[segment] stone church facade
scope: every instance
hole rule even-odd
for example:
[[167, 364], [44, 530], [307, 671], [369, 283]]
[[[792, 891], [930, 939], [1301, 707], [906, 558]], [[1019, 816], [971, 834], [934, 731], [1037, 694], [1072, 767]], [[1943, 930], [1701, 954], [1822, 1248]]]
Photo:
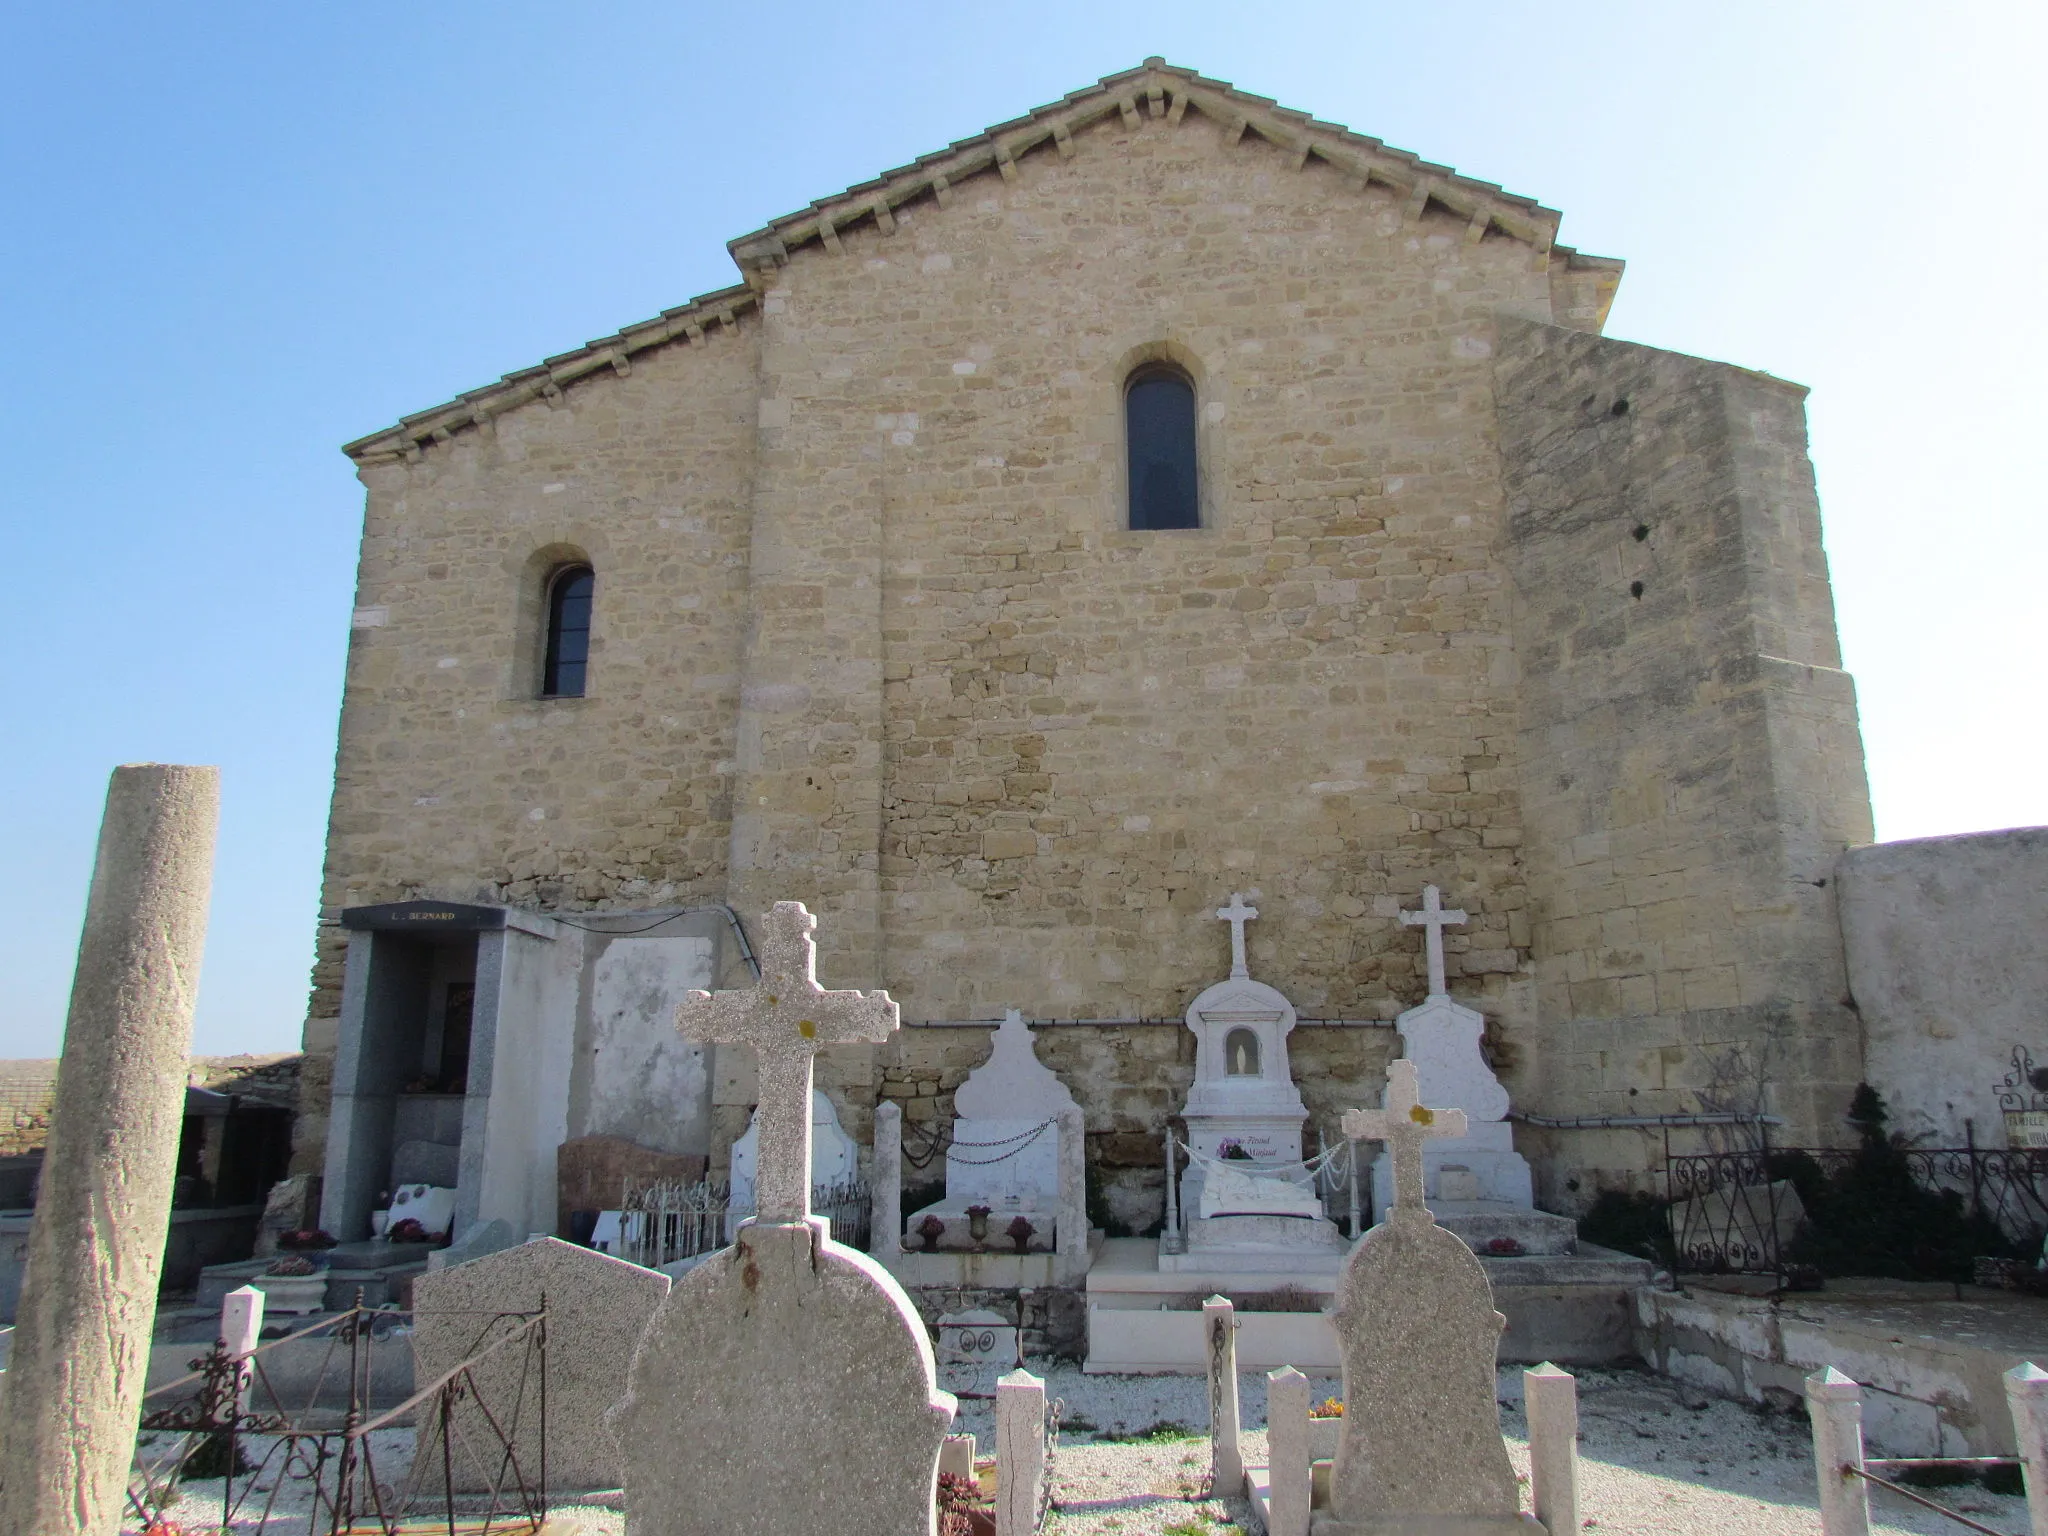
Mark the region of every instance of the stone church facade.
[[[1767, 375], [1601, 337], [1622, 266], [1559, 245], [1556, 211], [1155, 59], [732, 241], [743, 281], [350, 445], [368, 493], [309, 1021], [299, 1168], [328, 1174], [329, 1219], [351, 1226], [404, 1141], [458, 1145], [473, 1217], [552, 1209], [552, 1146], [594, 1132], [719, 1160], [751, 1104], [751, 1064], [682, 1047], [665, 1019], [676, 987], [746, 984], [745, 926], [779, 898], [818, 912], [821, 981], [891, 991], [908, 1027], [889, 1046], [832, 1052], [819, 1077], [858, 1140], [879, 1093], [935, 1118], [988, 1037], [939, 1025], [1001, 1017], [1109, 1021], [1041, 1032], [1087, 1115], [1091, 1163], [1132, 1226], [1158, 1204], [1158, 1139], [1193, 1070], [1180, 1011], [1223, 970], [1229, 935], [1210, 914], [1237, 889], [1256, 900], [1250, 968], [1299, 1009], [1294, 1072], [1318, 1121], [1377, 1098], [1397, 1039], [1383, 1023], [1422, 998], [1421, 937], [1397, 918], [1432, 883], [1471, 917], [1448, 937], [1451, 991], [1482, 1012], [1544, 1204], [1565, 1210], [1654, 1166], [1663, 1128], [1538, 1123], [1768, 1110], [1794, 1141], [1832, 1140], [1863, 1063], [1829, 874], [1872, 830], [1851, 681], [1841, 668], [1799, 388]], [[1124, 391], [1146, 368], [1167, 368], [1194, 390], [1199, 527], [1133, 530]], [[558, 573], [592, 573], [582, 695], [542, 696]]]

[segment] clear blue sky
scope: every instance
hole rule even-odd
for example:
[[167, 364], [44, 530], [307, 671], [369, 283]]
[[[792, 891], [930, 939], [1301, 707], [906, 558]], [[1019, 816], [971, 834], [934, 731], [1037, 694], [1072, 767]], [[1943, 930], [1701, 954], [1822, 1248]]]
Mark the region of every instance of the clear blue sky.
[[2048, 822], [2043, 441], [2043, 6], [2033, 4], [1667, 0], [1586, 3], [1039, 3], [1019, 6], [785, 4], [112, 5], [9, 6], [0, 31], [0, 516], [12, 565], [0, 630], [14, 683], [0, 768], [0, 1057], [56, 1052], [106, 774], [122, 760], [220, 763], [224, 813], [197, 1044], [204, 1051], [292, 1048], [303, 1012], [361, 496], [339, 443], [734, 279], [725, 239], [1155, 53], [1563, 209], [1565, 242], [1630, 263], [1608, 333], [1759, 368], [1810, 384], [1813, 441], [1848, 664], [1857, 675], [1881, 838]]

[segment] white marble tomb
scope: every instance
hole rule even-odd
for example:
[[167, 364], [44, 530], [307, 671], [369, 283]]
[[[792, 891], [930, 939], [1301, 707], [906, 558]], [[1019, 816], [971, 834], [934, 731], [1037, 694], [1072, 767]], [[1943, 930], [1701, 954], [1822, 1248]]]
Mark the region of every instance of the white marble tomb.
[[1198, 994], [1187, 1011], [1186, 1024], [1197, 1038], [1195, 1076], [1184, 1111], [1189, 1159], [1178, 1185], [1179, 1238], [1170, 1231], [1158, 1258], [1161, 1270], [1197, 1270], [1218, 1265], [1284, 1272], [1298, 1268], [1333, 1268], [1343, 1249], [1342, 1237], [1324, 1215], [1311, 1178], [1302, 1167], [1302, 1128], [1308, 1113], [1291, 1075], [1286, 1038], [1295, 1026], [1296, 1010], [1282, 992], [1249, 976], [1243, 927], [1258, 914], [1236, 891], [1216, 916], [1232, 926], [1232, 974]]
[[[1021, 1216], [1035, 1229], [1027, 1238], [1024, 1252], [1051, 1252], [1055, 1245], [1059, 1192], [1060, 1121], [1063, 1114], [1080, 1112], [1069, 1090], [1036, 1055], [1034, 1036], [1019, 1010], [1011, 1009], [991, 1036], [991, 1054], [954, 1092], [956, 1118], [947, 1155], [945, 1199], [908, 1214], [904, 1223], [906, 1247], [923, 1247], [919, 1227], [929, 1217], [946, 1224], [937, 1246], [941, 1249], [970, 1249], [985, 1245], [1006, 1253], [1014, 1247], [1007, 1229]], [[974, 1238], [969, 1210], [988, 1207], [982, 1238]]]
[[[1443, 908], [1437, 886], [1427, 886], [1421, 910], [1401, 913], [1404, 924], [1425, 927], [1431, 993], [1423, 1003], [1401, 1014], [1397, 1021], [1406, 1059], [1413, 1061], [1423, 1102], [1461, 1109], [1468, 1128], [1461, 1137], [1432, 1139], [1424, 1149], [1424, 1178], [1428, 1201], [1439, 1213], [1478, 1202], [1527, 1210], [1533, 1207], [1532, 1177], [1527, 1161], [1514, 1150], [1512, 1128], [1506, 1119], [1511, 1099], [1480, 1051], [1485, 1017], [1448, 996], [1443, 956], [1442, 928], [1464, 924], [1468, 916], [1461, 910]], [[1394, 1200], [1391, 1153], [1382, 1153], [1373, 1166], [1375, 1217], [1383, 1221]]]

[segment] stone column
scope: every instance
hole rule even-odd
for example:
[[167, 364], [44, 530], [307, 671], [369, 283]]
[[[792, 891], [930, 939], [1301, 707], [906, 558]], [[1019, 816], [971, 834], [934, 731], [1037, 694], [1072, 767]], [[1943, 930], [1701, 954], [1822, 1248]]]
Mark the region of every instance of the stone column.
[[1268, 1373], [1267, 1420], [1269, 1447], [1269, 1512], [1266, 1536], [1307, 1536], [1310, 1526], [1312, 1475], [1309, 1430], [1310, 1387], [1307, 1377], [1291, 1366]]
[[2022, 1460], [2031, 1529], [2035, 1536], [2048, 1536], [2048, 1373], [2029, 1361], [2003, 1374], [2019, 1455]]
[[1058, 1119], [1058, 1208], [1056, 1216], [1054, 1276], [1059, 1285], [1077, 1285], [1089, 1269], [1089, 1227], [1085, 1180], [1085, 1121], [1079, 1108], [1061, 1110]]
[[893, 1101], [880, 1100], [874, 1110], [874, 1136], [871, 1178], [871, 1226], [869, 1252], [887, 1265], [902, 1251], [901, 1176], [902, 1146], [902, 1108]]
[[1811, 1424], [1817, 1475], [1822, 1536], [1869, 1536], [1868, 1484], [1862, 1479], [1843, 1470], [1863, 1465], [1862, 1410], [1859, 1385], [1832, 1366], [1805, 1379], [1805, 1388]]
[[1578, 1532], [1577, 1459], [1578, 1416], [1575, 1378], [1550, 1362], [1524, 1371], [1525, 1400], [1530, 1442], [1532, 1503], [1535, 1516], [1549, 1531], [1567, 1533]]
[[1219, 1295], [1208, 1298], [1203, 1305], [1212, 1441], [1212, 1484], [1215, 1498], [1237, 1497], [1243, 1492], [1244, 1476], [1241, 1446], [1234, 1307], [1228, 1299]]
[[75, 974], [57, 1091], [0, 1423], [0, 1536], [113, 1536], [120, 1522], [147, 1366], [182, 1121], [192, 1024], [206, 921], [219, 793], [218, 769], [149, 764], [117, 767], [110, 782]]
[[995, 1397], [997, 1488], [995, 1515], [996, 1536], [1034, 1536], [1044, 1475], [1045, 1437], [1045, 1389], [1043, 1380], [1020, 1367], [998, 1379]]

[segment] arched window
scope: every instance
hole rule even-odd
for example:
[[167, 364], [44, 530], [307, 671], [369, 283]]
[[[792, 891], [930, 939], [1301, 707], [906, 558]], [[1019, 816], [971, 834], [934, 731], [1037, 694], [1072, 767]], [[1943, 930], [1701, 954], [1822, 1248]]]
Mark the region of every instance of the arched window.
[[546, 595], [547, 624], [541, 686], [542, 697], [582, 697], [585, 693], [595, 573], [588, 566], [574, 565], [559, 569], [550, 577]]
[[1260, 1060], [1260, 1044], [1257, 1034], [1251, 1029], [1240, 1027], [1231, 1030], [1226, 1037], [1224, 1051], [1226, 1075], [1234, 1077], [1256, 1077], [1261, 1075]]
[[1190, 378], [1172, 365], [1154, 363], [1141, 367], [1130, 376], [1125, 391], [1129, 508], [1129, 527], [1135, 531], [1200, 527], [1197, 473], [1196, 394]]

